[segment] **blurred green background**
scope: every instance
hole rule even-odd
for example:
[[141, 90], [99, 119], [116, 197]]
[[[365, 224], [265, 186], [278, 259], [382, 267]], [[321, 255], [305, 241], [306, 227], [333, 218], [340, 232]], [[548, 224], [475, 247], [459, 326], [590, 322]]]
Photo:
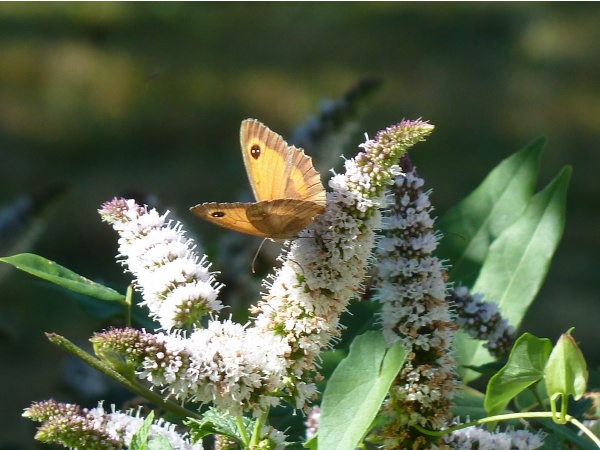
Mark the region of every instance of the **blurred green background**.
[[[540, 176], [542, 188], [566, 163], [575, 167], [569, 193], [566, 231], [546, 282], [522, 329], [553, 339], [572, 326], [591, 367], [597, 366], [600, 356], [596, 343], [600, 308], [598, 266], [600, 214], [600, 3], [268, 3], [151, 3], [1, 3], [0, 8], [0, 204], [9, 205], [22, 195], [65, 183], [70, 188], [49, 217], [46, 228], [32, 250], [98, 281], [126, 284], [129, 279], [114, 261], [117, 246], [115, 233], [100, 220], [96, 210], [104, 201], [133, 190], [157, 196], [162, 209], [170, 208], [207, 247], [226, 231], [199, 222], [187, 209], [202, 201], [233, 201], [248, 187], [238, 143], [239, 124], [243, 118], [255, 117], [286, 138], [294, 127], [316, 113], [322, 100], [339, 98], [362, 77], [380, 77], [384, 85], [371, 99], [344, 155], [352, 158], [364, 136], [406, 118], [422, 117], [437, 126], [433, 135], [410, 155], [432, 192], [436, 212], [441, 214], [472, 190], [497, 163], [541, 134], [548, 138]], [[65, 293], [12, 269], [0, 279], [0, 349], [3, 404], [0, 410], [0, 449], [34, 449], [33, 424], [19, 416], [31, 401], [52, 397], [65, 401], [80, 401], [79, 395], [66, 387], [64, 354], [47, 342], [42, 332], [53, 331], [84, 345], [91, 332], [105, 325], [87, 314]], [[249, 245], [255, 250], [258, 241], [248, 236]]]

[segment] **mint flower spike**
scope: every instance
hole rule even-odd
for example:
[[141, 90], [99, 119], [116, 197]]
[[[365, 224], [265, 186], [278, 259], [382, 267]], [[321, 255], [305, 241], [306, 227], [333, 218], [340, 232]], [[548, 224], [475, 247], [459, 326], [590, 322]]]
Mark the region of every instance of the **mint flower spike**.
[[452, 399], [458, 383], [455, 372], [456, 363], [451, 354], [451, 346], [455, 327], [446, 296], [445, 272], [442, 262], [432, 254], [440, 238], [433, 230], [432, 208], [429, 199], [429, 193], [422, 190], [424, 182], [417, 174], [408, 158], [402, 158], [399, 165], [406, 173], [397, 177], [389, 189], [388, 195], [391, 202], [384, 218], [382, 233], [376, 252], [379, 272], [375, 283], [377, 300], [382, 304], [379, 319], [386, 341], [390, 344], [399, 340], [409, 352], [409, 356], [391, 388], [390, 397], [383, 407], [383, 412], [392, 418], [380, 431], [383, 448], [415, 448], [427, 445], [427, 438], [410, 425], [416, 424], [436, 429], [446, 428], [452, 415], [450, 409]]
[[475, 426], [454, 431], [442, 438], [443, 443], [453, 449], [460, 450], [469, 450], [474, 448], [485, 449], [522, 449], [533, 450], [542, 447], [544, 443], [543, 439], [544, 433], [539, 431], [535, 433], [528, 430], [514, 430], [509, 428], [505, 431], [496, 430], [492, 432], [485, 430], [483, 427]]
[[286, 358], [290, 355], [289, 348], [282, 338], [270, 333], [261, 333], [256, 327], [245, 327], [230, 320], [218, 321], [211, 320], [206, 328], [196, 328], [187, 335], [183, 333], [153, 333], [131, 329], [112, 329], [95, 335], [92, 339], [95, 348], [122, 354], [133, 364], [139, 377], [146, 380], [164, 395], [178, 400], [212, 405], [218, 410], [235, 416], [251, 410], [257, 418], [271, 407], [279, 404], [280, 398], [269, 394], [285, 390]]
[[216, 282], [213, 273], [209, 271], [210, 265], [204, 255], [200, 259], [194, 252], [195, 247], [192, 239], [186, 238], [182, 225], [178, 222], [167, 221], [168, 212], [161, 216], [154, 208], [150, 210], [136, 204], [134, 200], [129, 200], [116, 198], [111, 201], [103, 204], [99, 212], [103, 220], [111, 224], [119, 234], [119, 254], [121, 261], [135, 277], [135, 285], [142, 292], [143, 302], [150, 310], [150, 316], [159, 322], [161, 327], [166, 330], [177, 328], [189, 328], [198, 324], [200, 318], [213, 313], [217, 313], [224, 307], [217, 297], [222, 285]]
[[[61, 444], [66, 447], [76, 449], [114, 450], [129, 448], [133, 436], [142, 426], [144, 418], [140, 416], [140, 410], [123, 412], [116, 410], [113, 405], [110, 412], [104, 409], [101, 402], [95, 409], [81, 409], [78, 405], [61, 403], [51, 400], [35, 403], [25, 410], [23, 416], [42, 423], [36, 434], [36, 439], [43, 442]], [[175, 426], [158, 418], [150, 427], [148, 435], [150, 439], [158, 435], [165, 437], [173, 448], [184, 450], [202, 450], [202, 443], [192, 444], [187, 435], [181, 435], [175, 431]]]
[[314, 382], [319, 376], [315, 366], [315, 360], [321, 351], [331, 345], [340, 335], [339, 317], [352, 298], [359, 295], [375, 242], [375, 230], [381, 227], [379, 208], [386, 206], [385, 189], [399, 172], [398, 159], [409, 147], [422, 140], [433, 130], [433, 125], [419, 120], [402, 122], [379, 132], [375, 138], [362, 144], [362, 151], [353, 159], [345, 161], [345, 174], [335, 174], [328, 185], [333, 189], [327, 196], [326, 211], [320, 216], [292, 242], [288, 251], [281, 255], [282, 266], [265, 284], [267, 291], [254, 311], [256, 327], [265, 332], [274, 333], [284, 338], [291, 348], [292, 358], [288, 358], [287, 372], [291, 383], [287, 392], [294, 397], [297, 408], [306, 408], [306, 402], [316, 394]]

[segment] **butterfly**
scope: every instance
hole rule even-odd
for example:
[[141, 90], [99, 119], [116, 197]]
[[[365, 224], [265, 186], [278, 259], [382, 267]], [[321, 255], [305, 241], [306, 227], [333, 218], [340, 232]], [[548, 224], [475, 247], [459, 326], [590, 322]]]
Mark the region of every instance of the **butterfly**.
[[194, 214], [211, 223], [239, 232], [274, 240], [282, 240], [294, 238], [302, 230], [308, 226], [315, 216], [324, 212], [326, 203], [326, 194], [319, 175], [313, 167], [311, 158], [304, 154], [303, 150], [287, 144], [282, 137], [255, 119], [248, 119], [241, 122], [240, 137], [243, 160], [256, 201], [255, 203], [203, 203], [190, 208]]

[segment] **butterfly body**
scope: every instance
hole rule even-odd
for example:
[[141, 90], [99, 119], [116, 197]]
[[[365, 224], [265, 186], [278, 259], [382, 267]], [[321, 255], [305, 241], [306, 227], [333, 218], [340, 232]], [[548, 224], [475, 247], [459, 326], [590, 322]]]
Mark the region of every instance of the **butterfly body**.
[[325, 210], [326, 195], [318, 173], [313, 167], [311, 158], [305, 155], [303, 151], [287, 144], [283, 138], [256, 120], [249, 119], [242, 122], [240, 136], [243, 158], [250, 183], [257, 203], [203, 203], [191, 208], [192, 212], [202, 218], [217, 225], [240, 232], [275, 240], [293, 238], [312, 221], [314, 217]]

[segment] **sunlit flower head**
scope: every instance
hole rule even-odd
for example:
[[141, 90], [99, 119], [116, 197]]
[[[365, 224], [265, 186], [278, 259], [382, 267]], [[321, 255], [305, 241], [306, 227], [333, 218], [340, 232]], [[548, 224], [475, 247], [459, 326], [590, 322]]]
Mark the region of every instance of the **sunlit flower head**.
[[[113, 407], [111, 412], [106, 411], [102, 405], [92, 409], [83, 409], [76, 405], [61, 403], [51, 400], [35, 403], [25, 410], [24, 416], [41, 423], [35, 438], [43, 442], [61, 444], [69, 448], [103, 450], [125, 449], [130, 447], [133, 435], [143, 426], [144, 418], [140, 416], [139, 410], [135, 412], [131, 410], [126, 412], [117, 411]], [[183, 450], [199, 450], [203, 448], [201, 443], [192, 444], [186, 435], [182, 435], [177, 432], [174, 425], [159, 419], [150, 426], [149, 433], [149, 441], [159, 434], [167, 439], [172, 448]]]
[[195, 329], [187, 336], [177, 333], [152, 333], [131, 329], [112, 329], [95, 335], [92, 339], [96, 349], [116, 351], [125, 355], [137, 370], [139, 376], [164, 393], [178, 400], [212, 405], [233, 415], [237, 415], [250, 410], [257, 414], [279, 403], [279, 397], [267, 395], [285, 388], [284, 378], [290, 348], [282, 338], [272, 334], [263, 334], [256, 328], [246, 327], [228, 320], [222, 322], [209, 320], [208, 327]]
[[197, 325], [200, 318], [214, 312], [219, 312], [223, 306], [217, 298], [221, 285], [215, 281], [214, 274], [209, 271], [210, 266], [204, 255], [201, 259], [193, 253], [194, 245], [192, 239], [187, 239], [180, 223], [174, 223], [166, 220], [168, 213], [161, 215], [155, 210], [137, 205], [134, 200], [115, 199], [104, 204], [99, 211], [104, 221], [109, 222], [119, 234], [119, 253], [121, 261], [136, 278], [136, 286], [142, 291], [143, 303], [149, 308], [151, 317], [159, 322], [163, 329], [182, 328]]
[[399, 172], [398, 159], [409, 147], [422, 140], [432, 131], [433, 125], [420, 121], [405, 121], [378, 133], [376, 137], [361, 145], [363, 150], [354, 158], [345, 161], [345, 174], [335, 174], [329, 183], [331, 190], [327, 195], [327, 208], [291, 245], [289, 251], [282, 256], [283, 265], [266, 284], [267, 292], [257, 307], [256, 326], [265, 331], [270, 331], [284, 338], [291, 346], [293, 358], [289, 360], [289, 376], [295, 383], [290, 393], [296, 400], [296, 407], [302, 407], [315, 391], [312, 376], [316, 371], [315, 361], [321, 351], [331, 345], [339, 338], [341, 330], [339, 319], [351, 299], [360, 295], [375, 242], [375, 231], [381, 227], [380, 208], [386, 205], [385, 190]]

